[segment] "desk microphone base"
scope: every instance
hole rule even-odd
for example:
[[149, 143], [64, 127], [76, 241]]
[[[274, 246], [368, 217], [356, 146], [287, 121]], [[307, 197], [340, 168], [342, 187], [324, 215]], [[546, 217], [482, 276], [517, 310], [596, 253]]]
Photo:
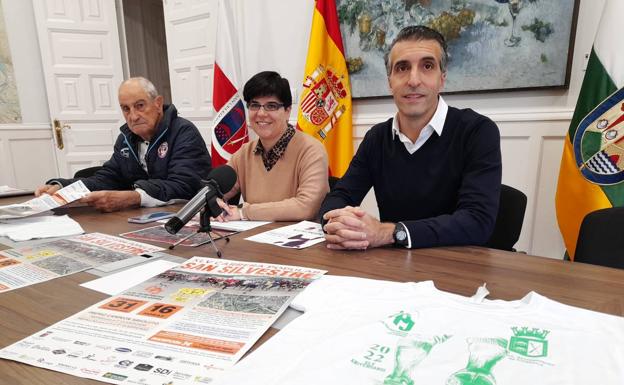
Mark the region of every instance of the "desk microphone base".
[[[173, 250], [177, 246], [183, 242], [187, 240], [200, 233], [206, 233], [209, 239], [192, 247], [198, 247], [203, 245], [207, 243], [210, 243], [214, 249], [218, 258], [222, 258], [222, 252], [218, 249], [212, 236], [212, 229], [210, 223], [210, 211], [203, 209], [200, 214], [200, 226], [197, 232], [191, 234], [179, 240], [175, 243], [169, 246], [169, 250]], [[230, 241], [229, 236], [224, 236], [226, 243]]]

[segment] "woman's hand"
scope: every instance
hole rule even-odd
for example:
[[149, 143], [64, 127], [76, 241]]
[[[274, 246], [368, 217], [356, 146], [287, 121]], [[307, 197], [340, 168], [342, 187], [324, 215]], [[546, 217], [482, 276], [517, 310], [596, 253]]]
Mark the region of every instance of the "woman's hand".
[[237, 206], [229, 205], [219, 198], [217, 198], [217, 202], [219, 206], [223, 209], [223, 213], [218, 216], [214, 219], [220, 222], [225, 222], [229, 221], [240, 220], [239, 212]]

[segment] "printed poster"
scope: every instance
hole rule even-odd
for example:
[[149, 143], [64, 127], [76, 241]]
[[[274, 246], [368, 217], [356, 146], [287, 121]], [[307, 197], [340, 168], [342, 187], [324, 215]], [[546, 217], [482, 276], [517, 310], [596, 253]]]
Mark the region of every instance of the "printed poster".
[[[207, 233], [202, 232], [198, 234], [199, 222], [189, 221], [178, 233], [174, 234], [167, 232], [163, 225], [153, 226], [130, 232], [120, 234], [120, 236], [130, 239], [142, 241], [146, 241], [164, 243], [170, 245], [176, 244], [183, 239], [183, 241], [177, 245], [194, 247], [210, 243], [210, 239]], [[217, 240], [235, 234], [237, 231], [215, 230], [211, 231], [212, 240]]]
[[0, 357], [85, 378], [116, 384], [208, 384], [233, 365], [244, 355], [288, 306], [294, 297], [325, 271], [301, 267], [194, 257], [182, 264], [156, 276], [118, 295], [104, 300], [54, 325], [1, 350]]
[[100, 233], [90, 233], [69, 238], [59, 239], [41, 243], [31, 246], [0, 251], [0, 293], [64, 276], [143, 254], [163, 250], [163, 248], [124, 239]]

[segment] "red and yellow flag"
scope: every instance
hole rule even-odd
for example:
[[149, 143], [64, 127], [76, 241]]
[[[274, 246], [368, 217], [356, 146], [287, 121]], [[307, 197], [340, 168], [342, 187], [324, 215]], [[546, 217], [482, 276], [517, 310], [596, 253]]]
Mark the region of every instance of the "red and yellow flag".
[[313, 18], [303, 83], [303, 91], [300, 99], [298, 115], [298, 127], [303, 131], [319, 139], [324, 145], [329, 157], [330, 176], [342, 177], [346, 171], [353, 155], [352, 110], [351, 91], [335, 2], [334, 0], [316, 0]]

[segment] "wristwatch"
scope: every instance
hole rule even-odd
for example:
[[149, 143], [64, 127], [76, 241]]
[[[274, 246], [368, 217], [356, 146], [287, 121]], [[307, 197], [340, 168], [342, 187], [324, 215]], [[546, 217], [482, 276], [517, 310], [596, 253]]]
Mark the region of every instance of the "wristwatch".
[[405, 225], [400, 222], [396, 223], [395, 228], [393, 232], [394, 245], [399, 246], [407, 246], [408, 244], [408, 237], [407, 230], [405, 227]]
[[243, 203], [241, 203], [236, 206], [238, 208], [238, 212], [239, 214], [240, 220], [244, 221], [248, 220], [244, 217], [243, 208]]

